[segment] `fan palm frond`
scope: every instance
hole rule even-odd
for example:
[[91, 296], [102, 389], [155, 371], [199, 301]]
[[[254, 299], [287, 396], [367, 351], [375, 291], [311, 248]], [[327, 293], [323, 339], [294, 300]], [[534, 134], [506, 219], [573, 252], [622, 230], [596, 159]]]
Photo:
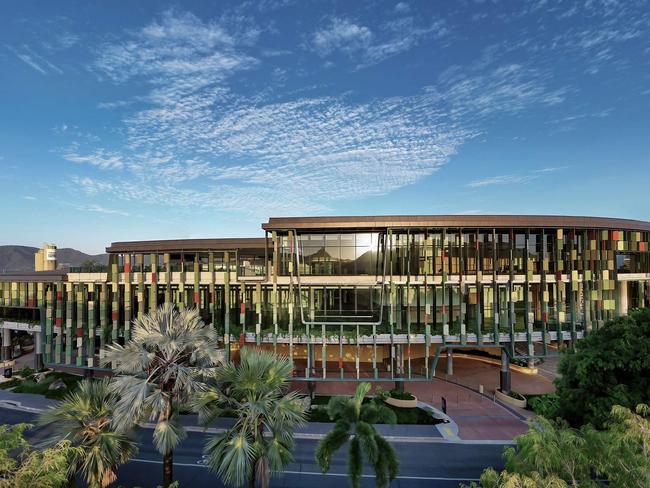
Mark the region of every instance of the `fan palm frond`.
[[364, 456], [373, 467], [376, 475], [375, 480], [377, 487], [384, 487], [397, 476], [399, 468], [399, 461], [396, 453], [392, 446], [382, 437], [378, 434], [373, 424], [382, 422], [395, 423], [396, 419], [393, 411], [386, 407], [373, 401], [365, 403], [364, 398], [370, 390], [370, 384], [365, 382], [358, 385], [356, 392], [353, 397], [332, 397], [328, 403], [328, 413], [336, 422], [334, 427], [318, 444], [315, 455], [316, 461], [324, 472], [329, 471], [333, 454], [341, 448], [346, 441], [350, 440], [348, 460], [348, 467], [352, 488], [359, 488], [363, 469]]
[[79, 471], [90, 487], [105, 487], [114, 481], [116, 468], [130, 459], [137, 451], [137, 444], [128, 431], [116, 430], [114, 421], [115, 396], [109, 385], [109, 379], [94, 380], [85, 379], [79, 383], [78, 389], [66, 395], [61, 403], [48, 409], [40, 415], [39, 421], [40, 425], [49, 425], [54, 427], [54, 432], [44, 443], [53, 446], [65, 440], [70, 442], [75, 449], [71, 451], [74, 455], [71, 464], [73, 471]]
[[228, 363], [221, 365], [213, 375], [219, 387], [212, 385], [197, 395], [192, 405], [202, 423], [208, 423], [226, 409], [234, 411], [236, 415], [235, 423], [227, 436], [222, 435], [216, 436], [206, 446], [210, 469], [219, 475], [224, 483], [230, 486], [240, 486], [244, 480], [257, 480], [260, 486], [266, 488], [273, 473], [281, 471], [292, 459], [291, 451], [294, 445], [293, 430], [305, 422], [305, 412], [298, 393], [287, 393], [292, 367], [288, 359], [268, 352], [245, 349], [240, 350], [240, 360], [238, 364]]

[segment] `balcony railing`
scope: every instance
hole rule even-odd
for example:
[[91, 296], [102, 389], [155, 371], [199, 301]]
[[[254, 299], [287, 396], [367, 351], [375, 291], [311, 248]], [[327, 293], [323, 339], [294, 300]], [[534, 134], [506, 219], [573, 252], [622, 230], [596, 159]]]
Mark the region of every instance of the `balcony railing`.
[[93, 265], [91, 266], [73, 266], [69, 268], [68, 273], [105, 273], [109, 271], [109, 267], [106, 265]]

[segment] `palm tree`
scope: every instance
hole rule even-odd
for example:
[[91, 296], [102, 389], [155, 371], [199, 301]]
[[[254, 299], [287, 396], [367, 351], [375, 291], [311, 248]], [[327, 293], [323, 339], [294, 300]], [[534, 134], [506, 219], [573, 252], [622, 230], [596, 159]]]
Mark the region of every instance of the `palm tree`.
[[92, 488], [104, 488], [116, 480], [116, 468], [127, 461], [137, 452], [137, 443], [126, 433], [116, 431], [113, 422], [113, 406], [115, 398], [109, 387], [109, 379], [93, 380], [86, 379], [81, 381], [75, 391], [67, 394], [59, 405], [51, 407], [40, 415], [39, 421], [40, 425], [53, 425], [54, 433], [47, 439], [46, 444], [53, 446], [68, 440], [73, 447], [80, 448], [71, 451], [72, 455], [71, 468], [73, 477], [77, 472], [81, 472], [88, 486]]
[[364, 455], [375, 471], [377, 487], [385, 487], [397, 476], [399, 468], [399, 461], [396, 453], [392, 446], [377, 432], [373, 424], [380, 423], [387, 423], [394, 424], [396, 420], [395, 413], [378, 399], [367, 403], [363, 403], [364, 398], [371, 388], [370, 383], [364, 382], [359, 385], [353, 397], [334, 397], [330, 399], [327, 409], [330, 416], [335, 422], [335, 426], [319, 443], [316, 450], [316, 460], [324, 473], [329, 471], [332, 455], [349, 440], [348, 459], [348, 470], [353, 488], [359, 488], [363, 469], [363, 459]]
[[179, 408], [188, 404], [191, 398], [205, 388], [204, 379], [212, 375], [215, 367], [223, 358], [223, 350], [219, 349], [217, 334], [213, 328], [203, 323], [196, 308], [179, 311], [171, 304], [164, 304], [160, 308], [133, 321], [130, 341], [123, 346], [116, 344], [107, 346], [101, 362], [105, 365], [111, 364], [117, 375], [111, 384], [113, 389], [118, 395], [115, 412], [118, 425], [121, 429], [127, 429], [136, 424], [149, 420], [156, 423], [153, 435], [154, 446], [163, 456], [163, 486], [167, 488], [173, 481], [173, 450], [186, 435], [185, 429], [180, 422]]
[[263, 488], [268, 487], [272, 473], [282, 471], [293, 458], [291, 451], [294, 445], [294, 429], [305, 423], [305, 409], [297, 392], [287, 392], [292, 366], [287, 358], [277, 356], [269, 352], [251, 350], [244, 347], [240, 352], [240, 364], [228, 363], [219, 367], [215, 377], [221, 389], [214, 387], [197, 397], [194, 406], [201, 422], [207, 425], [217, 417], [228, 411], [235, 413], [235, 424], [225, 432], [217, 435], [208, 441], [205, 451], [208, 456], [208, 467], [219, 475], [225, 484], [234, 487], [243, 486], [247, 481], [251, 488], [257, 483]]

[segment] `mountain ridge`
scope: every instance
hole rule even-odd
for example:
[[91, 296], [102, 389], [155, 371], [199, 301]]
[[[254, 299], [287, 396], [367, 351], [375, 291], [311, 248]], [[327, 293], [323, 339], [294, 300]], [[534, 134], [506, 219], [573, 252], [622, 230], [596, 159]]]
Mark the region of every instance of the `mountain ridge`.
[[[10, 272], [34, 271], [34, 254], [38, 251], [37, 247], [17, 245], [0, 245], [0, 273]], [[65, 266], [79, 266], [83, 263], [90, 260], [97, 262], [99, 264], [108, 264], [108, 254], [98, 254], [94, 255], [85, 253], [72, 248], [60, 248], [56, 250], [57, 263], [58, 267]]]

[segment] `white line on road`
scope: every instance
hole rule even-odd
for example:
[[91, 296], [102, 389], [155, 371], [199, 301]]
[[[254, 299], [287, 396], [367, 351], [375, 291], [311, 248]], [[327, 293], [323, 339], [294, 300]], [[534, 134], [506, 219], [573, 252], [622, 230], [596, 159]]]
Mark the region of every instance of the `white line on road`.
[[[479, 478], [467, 478], [445, 477], [410, 476], [398, 476], [397, 479], [429, 480], [444, 481], [479, 481]], [[286, 470], [285, 469], [284, 474], [310, 475], [317, 476], [325, 476], [348, 477], [348, 474], [342, 473], [325, 473], [304, 471]], [[179, 466], [197, 468], [208, 468], [204, 465], [200, 464], [182, 463], [174, 462], [174, 466]], [[129, 461], [153, 464], [162, 464], [162, 461], [134, 458]], [[373, 478], [376, 476], [369, 474], [363, 474], [362, 477], [369, 478]]]

